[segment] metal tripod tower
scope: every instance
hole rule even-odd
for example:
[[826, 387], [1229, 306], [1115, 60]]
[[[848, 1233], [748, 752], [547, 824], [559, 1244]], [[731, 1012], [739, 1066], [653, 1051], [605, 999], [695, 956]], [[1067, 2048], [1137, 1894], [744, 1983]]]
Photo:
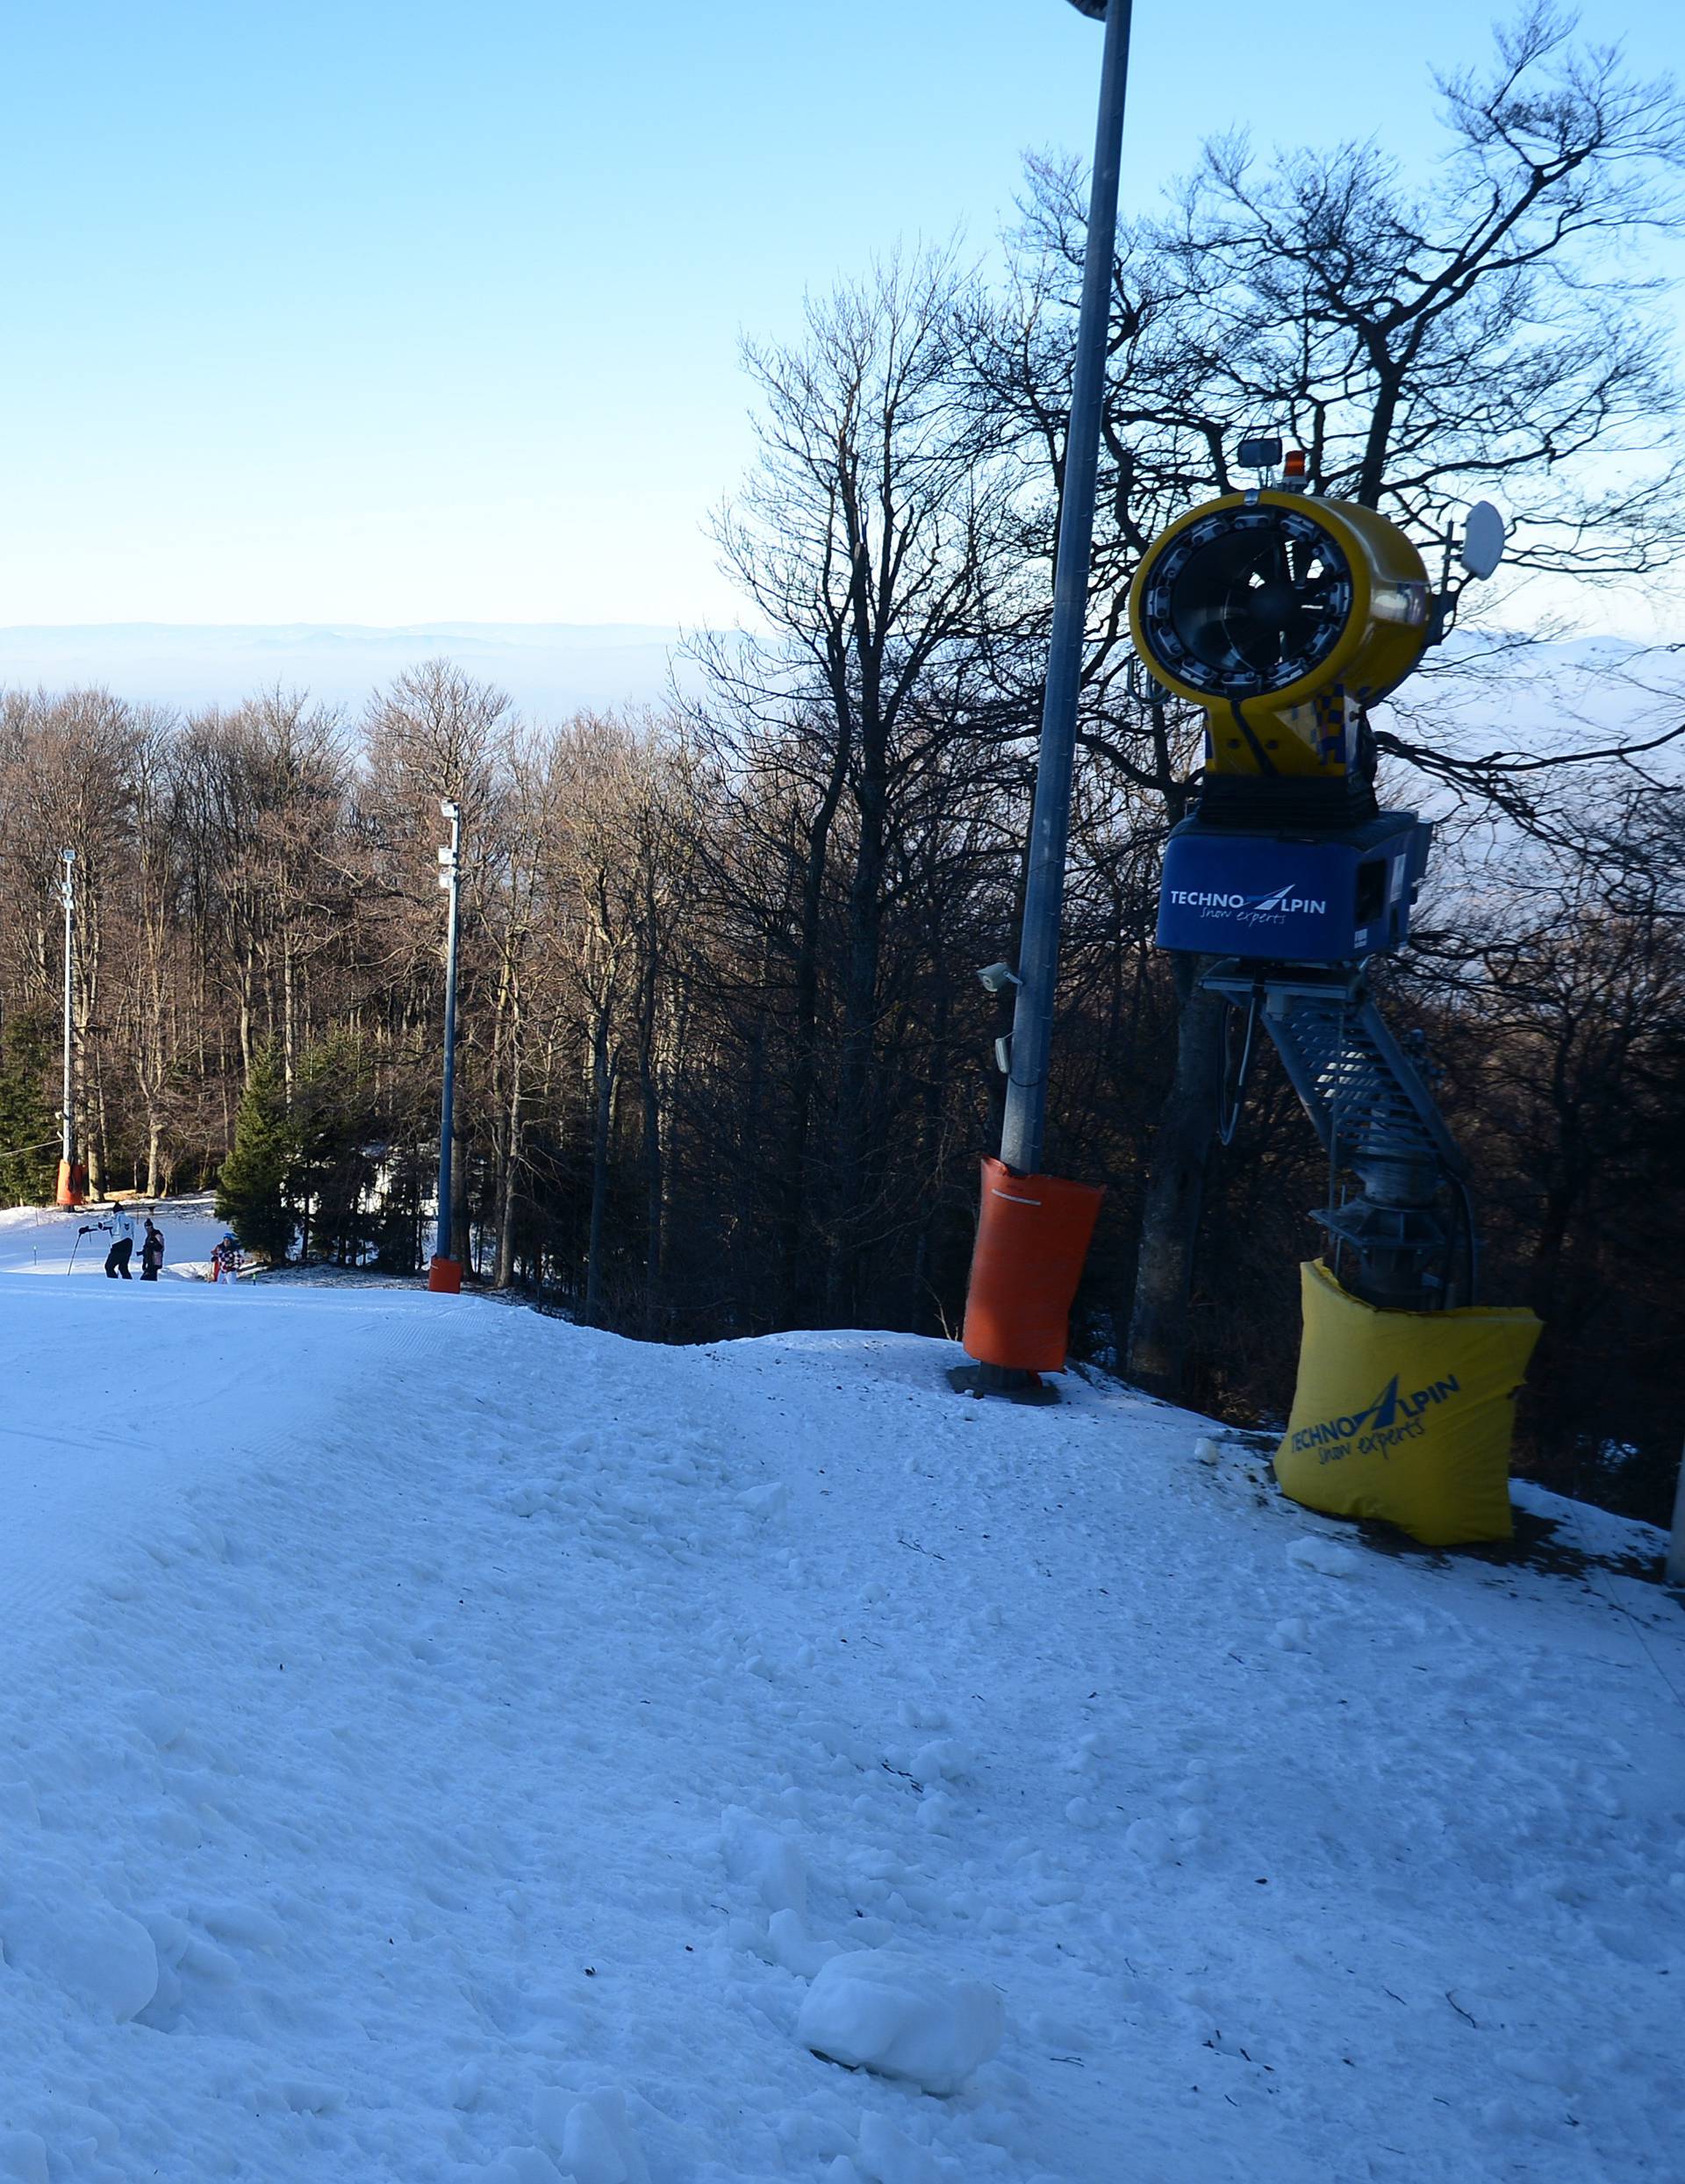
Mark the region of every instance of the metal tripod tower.
[[[1260, 966], [1251, 973], [1231, 961], [1206, 975], [1204, 986], [1248, 1012], [1248, 1049], [1260, 1017], [1330, 1159], [1330, 1201], [1312, 1215], [1329, 1237], [1331, 1271], [1356, 1294], [1380, 1308], [1409, 1311], [1449, 1309], [1474, 1301], [1478, 1257], [1466, 1163], [1443, 1121], [1429, 1085], [1382, 1020], [1359, 969]], [[1357, 1173], [1361, 1194], [1341, 1199], [1337, 1177], [1343, 1167]]]

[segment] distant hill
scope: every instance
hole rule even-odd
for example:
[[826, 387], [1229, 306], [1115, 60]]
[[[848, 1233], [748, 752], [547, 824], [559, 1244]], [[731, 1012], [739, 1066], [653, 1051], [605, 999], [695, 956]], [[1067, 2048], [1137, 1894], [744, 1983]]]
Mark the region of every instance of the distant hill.
[[668, 687], [670, 654], [680, 634], [675, 627], [652, 625], [509, 624], [441, 621], [391, 628], [326, 623], [240, 626], [106, 625], [0, 627], [0, 688], [102, 685], [127, 698], [184, 707], [233, 704], [255, 691], [279, 684], [306, 690], [324, 701], [358, 708], [371, 690], [419, 661], [447, 655], [469, 672], [500, 685], [528, 715], [544, 716], [658, 699]]

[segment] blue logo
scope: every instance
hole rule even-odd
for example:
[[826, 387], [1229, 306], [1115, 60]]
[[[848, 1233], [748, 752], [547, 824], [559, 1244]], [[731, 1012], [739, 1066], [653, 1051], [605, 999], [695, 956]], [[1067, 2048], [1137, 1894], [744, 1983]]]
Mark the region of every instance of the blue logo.
[[1291, 1444], [1295, 1454], [1316, 1448], [1323, 1464], [1340, 1461], [1349, 1455], [1386, 1455], [1406, 1440], [1419, 1437], [1425, 1430], [1424, 1414], [1463, 1391], [1454, 1373], [1418, 1390], [1401, 1394], [1396, 1373], [1372, 1402], [1361, 1409], [1294, 1430]]

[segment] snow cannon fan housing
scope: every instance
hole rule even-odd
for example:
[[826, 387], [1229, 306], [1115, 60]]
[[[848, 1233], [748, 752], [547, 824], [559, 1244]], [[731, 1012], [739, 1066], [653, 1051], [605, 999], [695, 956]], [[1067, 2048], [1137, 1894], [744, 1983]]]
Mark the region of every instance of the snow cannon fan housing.
[[1130, 623], [1136, 653], [1163, 687], [1206, 712], [1208, 744], [1199, 807], [1169, 837], [1161, 887], [1158, 941], [1165, 949], [1304, 963], [1348, 963], [1397, 947], [1407, 935], [1409, 907], [1425, 865], [1430, 830], [1410, 813], [1378, 812], [1366, 710], [1411, 673], [1429, 641], [1434, 597], [1421, 555], [1402, 532], [1371, 508], [1262, 487], [1220, 497], [1178, 518], [1146, 550], [1130, 591]]

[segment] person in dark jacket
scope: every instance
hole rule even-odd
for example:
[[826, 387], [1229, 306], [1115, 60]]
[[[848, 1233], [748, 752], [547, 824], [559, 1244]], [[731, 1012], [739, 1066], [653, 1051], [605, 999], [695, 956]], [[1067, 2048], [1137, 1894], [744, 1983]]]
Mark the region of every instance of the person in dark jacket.
[[161, 1232], [148, 1215], [146, 1220], [140, 1255], [142, 1281], [154, 1281], [158, 1279], [164, 1256], [164, 1242]]

